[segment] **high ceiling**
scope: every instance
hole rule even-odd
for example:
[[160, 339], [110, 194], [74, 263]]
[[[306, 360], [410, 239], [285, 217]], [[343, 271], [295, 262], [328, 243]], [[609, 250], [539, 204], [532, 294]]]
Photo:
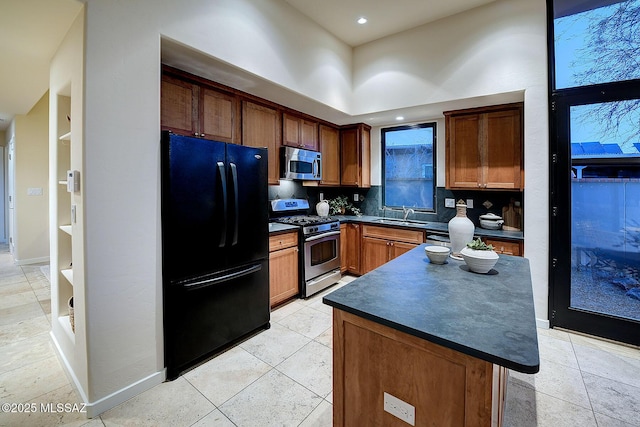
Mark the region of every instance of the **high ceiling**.
[[[495, 1], [495, 0], [350, 0], [284, 0], [289, 4], [333, 34], [339, 39], [353, 47], [393, 34], [400, 32]], [[364, 17], [368, 20], [366, 24], [361, 25], [356, 22], [360, 17]]]
[[[47, 90], [49, 79], [49, 63], [67, 31], [82, 7], [82, 3], [77, 0], [0, 0], [0, 41], [0, 59], [0, 130], [6, 129], [15, 114], [26, 114]], [[489, 0], [328, 0], [283, 0], [320, 25], [350, 46], [356, 46], [494, 1]], [[355, 22], [361, 15], [369, 19], [366, 25], [360, 25]]]

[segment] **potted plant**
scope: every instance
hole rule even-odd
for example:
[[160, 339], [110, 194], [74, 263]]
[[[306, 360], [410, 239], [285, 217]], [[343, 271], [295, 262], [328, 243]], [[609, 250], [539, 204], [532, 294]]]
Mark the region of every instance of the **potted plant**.
[[497, 262], [499, 257], [492, 245], [482, 242], [480, 238], [478, 238], [469, 243], [462, 249], [460, 253], [468, 267], [473, 272], [486, 274], [494, 267]]
[[327, 199], [330, 207], [330, 215], [344, 215], [347, 211], [351, 211], [354, 215], [358, 216], [362, 215], [359, 209], [354, 206], [349, 202], [347, 196], [342, 195], [332, 199]]

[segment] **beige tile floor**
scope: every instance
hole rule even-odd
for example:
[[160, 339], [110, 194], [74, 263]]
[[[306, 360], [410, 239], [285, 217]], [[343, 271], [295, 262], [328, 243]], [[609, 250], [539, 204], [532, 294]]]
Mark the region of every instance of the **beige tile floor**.
[[[297, 300], [272, 312], [272, 328], [251, 338], [171, 382], [165, 382], [89, 421], [80, 413], [12, 413], [0, 412], [0, 426], [198, 426], [331, 426], [332, 404], [331, 312], [319, 295], [308, 300]], [[615, 427], [640, 426], [640, 350], [561, 331], [540, 329], [539, 334], [541, 370], [536, 376], [511, 372], [508, 389], [505, 425], [511, 427], [591, 427]], [[39, 265], [16, 267], [5, 247], [0, 246], [0, 403], [30, 404], [81, 403], [57, 359], [49, 337], [50, 319], [50, 286]]]

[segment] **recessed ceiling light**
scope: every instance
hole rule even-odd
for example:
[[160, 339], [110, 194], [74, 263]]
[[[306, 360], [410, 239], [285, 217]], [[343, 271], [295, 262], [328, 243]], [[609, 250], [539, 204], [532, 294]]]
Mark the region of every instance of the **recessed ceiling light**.
[[357, 21], [358, 24], [363, 24], [367, 23], [367, 18], [363, 17], [360, 17]]
[[398, 116], [397, 115], [396, 120], [401, 121], [399, 120], [404, 120], [404, 116]]

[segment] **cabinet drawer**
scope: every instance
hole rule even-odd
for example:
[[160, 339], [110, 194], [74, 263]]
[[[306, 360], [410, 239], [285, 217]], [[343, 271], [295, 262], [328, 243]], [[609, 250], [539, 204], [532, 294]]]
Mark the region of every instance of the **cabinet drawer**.
[[487, 244], [491, 244], [494, 248], [495, 252], [501, 254], [518, 256], [522, 256], [523, 251], [520, 242], [508, 241], [503, 240], [495, 239], [484, 238], [483, 241]]
[[278, 234], [269, 236], [269, 251], [271, 252], [277, 250], [294, 246], [297, 246], [298, 242], [298, 232], [290, 232], [288, 233]]
[[419, 244], [424, 242], [424, 232], [422, 231], [412, 230], [400, 228], [378, 227], [380, 226], [363, 225], [362, 233], [365, 236], [378, 238]]

